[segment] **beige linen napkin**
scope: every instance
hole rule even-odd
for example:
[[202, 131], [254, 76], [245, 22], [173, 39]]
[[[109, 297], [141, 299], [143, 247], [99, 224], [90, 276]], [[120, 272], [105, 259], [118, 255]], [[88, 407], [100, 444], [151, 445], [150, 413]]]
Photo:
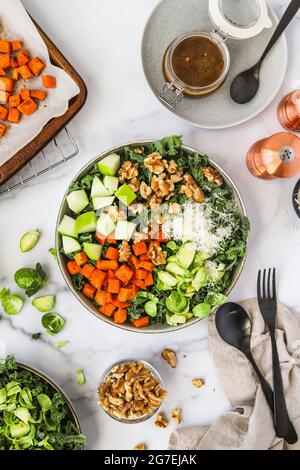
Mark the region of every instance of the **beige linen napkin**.
[[[170, 436], [169, 449], [174, 450], [267, 450], [300, 450], [300, 320], [292, 312], [282, 305], [278, 305], [277, 334], [277, 343], [288, 410], [299, 438], [298, 442], [291, 446], [281, 439], [276, 437], [273, 425], [273, 418], [255, 374], [250, 364], [243, 354], [226, 344], [219, 336], [215, 327], [214, 316], [209, 319], [209, 337], [214, 359], [220, 375], [221, 380], [233, 409], [239, 411], [231, 411], [222, 416], [210, 427], [179, 428]], [[272, 367], [271, 342], [258, 306], [256, 298], [241, 303], [252, 319], [252, 352], [263, 374], [272, 386]]]

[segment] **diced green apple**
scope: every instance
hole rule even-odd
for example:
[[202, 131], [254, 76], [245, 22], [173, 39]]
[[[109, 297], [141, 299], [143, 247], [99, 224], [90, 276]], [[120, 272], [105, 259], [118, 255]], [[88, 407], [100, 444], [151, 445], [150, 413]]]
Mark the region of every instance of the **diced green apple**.
[[98, 261], [100, 258], [102, 249], [102, 245], [99, 244], [85, 243], [83, 245], [83, 250], [86, 254], [91, 260]]
[[113, 176], [105, 176], [103, 180], [103, 183], [104, 185], [110, 193], [110, 194], [114, 194], [117, 191], [119, 183], [119, 179], [117, 177]]
[[102, 214], [99, 218], [97, 222], [97, 232], [98, 232], [105, 237], [106, 237], [111, 233], [113, 232], [115, 228], [115, 224], [112, 218], [107, 214]]
[[85, 191], [86, 190], [80, 190], [70, 193], [67, 197], [67, 202], [70, 209], [76, 214], [81, 212], [89, 203], [88, 197]]
[[62, 237], [63, 249], [66, 255], [80, 250], [81, 248], [81, 246], [77, 240], [68, 236], [64, 236]]
[[97, 197], [104, 197], [111, 196], [112, 194], [104, 185], [102, 181], [97, 177], [99, 176], [95, 176], [93, 180], [91, 191], [91, 196], [92, 198]]
[[114, 196], [110, 196], [108, 197], [94, 197], [92, 200], [94, 209], [97, 210], [101, 209], [108, 206], [112, 205], [113, 202], [115, 198]]
[[136, 227], [136, 225], [132, 222], [131, 222], [124, 220], [119, 220], [117, 223], [115, 230], [115, 239], [118, 240], [125, 240], [129, 241]]
[[124, 184], [116, 191], [115, 195], [121, 202], [128, 206], [138, 197], [128, 184]]
[[97, 218], [95, 211], [90, 211], [80, 215], [76, 220], [75, 227], [76, 233], [81, 234], [79, 233], [93, 232], [97, 231], [96, 230]]
[[100, 172], [105, 175], [111, 176], [115, 176], [120, 166], [120, 156], [114, 153], [113, 153], [104, 158], [98, 162], [98, 167]]
[[78, 236], [75, 229], [75, 219], [67, 215], [65, 215], [62, 220], [58, 228], [58, 232], [62, 235], [66, 235], [75, 238], [79, 237]]

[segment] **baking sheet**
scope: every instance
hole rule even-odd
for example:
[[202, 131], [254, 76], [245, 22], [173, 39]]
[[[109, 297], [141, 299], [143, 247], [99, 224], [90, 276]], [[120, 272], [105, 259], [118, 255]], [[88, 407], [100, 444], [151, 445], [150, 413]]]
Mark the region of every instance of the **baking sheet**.
[[[22, 116], [21, 121], [17, 124], [11, 124], [5, 135], [0, 141], [0, 165], [4, 163], [38, 135], [47, 122], [53, 118], [64, 114], [68, 108], [69, 100], [78, 94], [80, 90], [78, 86], [74, 81], [64, 70], [51, 64], [47, 48], [36, 28], [23, 6], [20, 0], [0, 0], [0, 37], [10, 39], [19, 39], [23, 41], [23, 46], [28, 49], [32, 57], [39, 56], [47, 66], [41, 74], [47, 74], [55, 76], [57, 81], [57, 88], [46, 90], [48, 93], [46, 100], [39, 103], [39, 109], [32, 115], [28, 117]], [[19, 81], [19, 88], [23, 87], [43, 89], [41, 81], [41, 77], [33, 78], [28, 81]]]

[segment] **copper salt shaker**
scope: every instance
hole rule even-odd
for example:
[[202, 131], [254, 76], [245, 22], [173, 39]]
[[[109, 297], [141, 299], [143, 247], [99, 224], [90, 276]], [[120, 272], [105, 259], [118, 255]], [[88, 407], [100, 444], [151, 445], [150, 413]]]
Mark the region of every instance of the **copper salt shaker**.
[[281, 124], [285, 129], [290, 130], [297, 132], [300, 132], [300, 88], [290, 93], [282, 99], [278, 107], [278, 118]]
[[282, 132], [263, 139], [255, 143], [248, 152], [247, 157], [247, 165], [250, 172], [255, 176], [264, 179], [291, 178], [300, 172], [300, 140], [296, 135], [286, 132]]

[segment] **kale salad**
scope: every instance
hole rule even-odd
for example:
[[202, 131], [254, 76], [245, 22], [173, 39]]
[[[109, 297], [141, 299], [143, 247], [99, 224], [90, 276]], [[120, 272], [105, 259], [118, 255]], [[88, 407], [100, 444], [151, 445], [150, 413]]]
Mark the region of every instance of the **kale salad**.
[[5, 362], [0, 362], [0, 450], [79, 450], [83, 448], [85, 437], [80, 433], [69, 407], [63, 396], [44, 379], [37, 374], [17, 365], [14, 356], [8, 356]]
[[67, 198], [67, 209], [59, 225], [58, 230], [67, 269], [76, 290], [80, 291], [102, 315], [117, 324], [129, 323], [140, 329], [155, 324], [181, 325], [192, 319], [206, 317], [226, 300], [226, 292], [232, 280], [235, 269], [246, 254], [249, 220], [240, 214], [234, 191], [226, 185], [220, 172], [211, 164], [207, 156], [199, 153], [189, 154], [183, 149], [181, 136], [173, 136], [145, 145], [126, 147], [99, 160], [85, 176], [71, 184]]

